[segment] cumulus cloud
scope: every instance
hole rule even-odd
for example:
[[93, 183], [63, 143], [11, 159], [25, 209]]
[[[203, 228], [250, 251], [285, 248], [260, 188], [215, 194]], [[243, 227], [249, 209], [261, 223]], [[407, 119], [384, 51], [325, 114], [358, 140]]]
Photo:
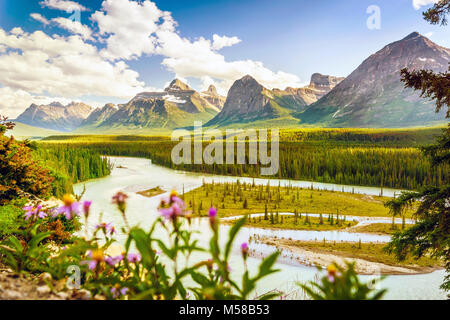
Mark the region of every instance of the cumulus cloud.
[[[160, 22], [161, 18], [169, 17], [167, 13], [161, 12], [153, 2], [149, 1], [139, 2], [124, 0], [105, 0], [102, 5], [101, 11], [97, 11], [91, 16], [91, 20], [97, 23], [100, 36], [105, 36], [106, 48], [101, 51], [102, 56], [110, 60], [124, 59], [129, 60], [138, 58], [144, 54], [150, 54], [154, 52], [156, 40], [153, 34], [159, 29], [164, 27], [164, 23]], [[125, 19], [123, 17], [130, 17]]]
[[38, 13], [33, 13], [29, 15], [31, 16], [30, 17], [37, 21], [38, 21], [45, 25], [47, 25], [51, 22], [49, 20], [40, 14]]
[[[170, 12], [162, 11], [150, 0], [139, 1], [123, 0], [104, 0], [101, 9], [93, 13], [90, 18], [94, 29], [75, 21], [61, 17], [50, 20], [36, 13], [31, 17], [45, 24], [52, 23], [72, 33], [71, 36], [49, 35], [40, 30], [28, 33], [17, 27], [8, 32], [0, 28], [0, 84], [6, 87], [0, 94], [9, 94], [8, 101], [20, 100], [28, 103], [32, 97], [47, 95], [52, 96], [61, 96], [73, 99], [83, 96], [101, 96], [128, 99], [139, 92], [155, 90], [139, 80], [139, 73], [127, 66], [126, 61], [136, 59], [146, 55], [157, 55], [163, 57], [162, 64], [178, 78], [184, 79], [195, 78], [200, 80], [203, 86], [214, 84], [220, 93], [226, 94], [234, 81], [249, 73], [267, 88], [297, 87], [302, 85], [299, 78], [295, 75], [280, 71], [272, 71], [259, 61], [247, 60], [228, 61], [219, 51], [223, 48], [232, 46], [242, 42], [238, 37], [214, 34], [211, 40], [203, 37], [192, 39], [181, 36], [176, 22]], [[76, 10], [87, 11], [85, 7], [73, 1], [53, 0], [41, 1], [42, 6], [69, 12]], [[19, 104], [9, 103], [6, 109]], [[6, 90], [13, 90], [13, 94]]]
[[53, 22], [59, 26], [59, 27], [64, 29], [74, 34], [78, 34], [79, 35], [84, 39], [89, 40], [93, 40], [92, 35], [92, 31], [88, 26], [84, 25], [77, 21], [73, 21], [73, 20], [61, 17], [60, 17], [50, 20]]
[[435, 4], [439, 2], [441, 0], [413, 0], [413, 6], [415, 10], [419, 10], [421, 7], [431, 5], [431, 4]]
[[127, 98], [144, 89], [145, 84], [138, 80], [139, 75], [136, 71], [132, 70], [122, 61], [112, 63], [101, 58], [96, 47], [85, 42], [78, 36], [62, 37], [55, 35], [51, 37], [41, 31], [36, 31], [32, 33], [26, 33], [19, 28], [9, 32], [0, 29], [0, 44], [10, 49], [7, 53], [0, 55], [0, 77], [2, 85], [18, 90], [22, 90], [36, 94], [42, 94], [46, 93], [57, 96], [75, 97], [85, 95], [117, 97]]
[[33, 103], [38, 104], [36, 105], [48, 104], [55, 101], [61, 103], [65, 105], [71, 102], [71, 100], [66, 98], [58, 97], [51, 97], [45, 96], [33, 95], [26, 91], [22, 90], [15, 90], [11, 88], [7, 87], [2, 87], [0, 90], [0, 114], [4, 115], [8, 115], [12, 119], [16, 118], [24, 109], [28, 107]]
[[69, 12], [68, 13], [75, 11], [88, 11], [88, 9], [82, 5], [77, 2], [73, 1], [65, 0], [45, 0], [40, 2], [41, 7], [47, 7], [53, 9]]
[[[225, 47], [234, 45], [242, 41], [237, 37], [233, 37], [214, 35], [212, 41], [203, 37], [193, 40], [182, 37], [177, 30], [177, 24], [169, 12], [160, 11], [154, 3], [148, 0], [141, 2], [125, 0], [105, 0], [101, 9], [92, 15], [92, 20], [98, 24], [100, 34], [106, 43], [106, 47], [101, 53], [103, 57], [110, 59], [136, 59], [145, 54], [150, 55], [154, 54], [164, 56], [162, 64], [175, 74], [177, 78], [187, 78], [191, 77], [201, 79], [208, 77], [214, 80], [221, 92], [226, 92], [235, 80], [247, 74], [251, 75], [267, 87], [272, 88], [276, 87], [283, 88], [290, 86], [295, 87], [301, 85], [300, 80], [297, 76], [283, 72], [274, 72], [265, 67], [262, 62], [250, 60], [226, 61], [225, 57], [216, 51]], [[123, 21], [123, 16], [130, 16], [134, 18]]]
[[212, 48], [215, 50], [219, 50], [225, 47], [227, 47], [232, 46], [241, 42], [242, 40], [235, 36], [234, 37], [220, 36], [216, 34], [214, 34], [213, 37], [213, 43]]

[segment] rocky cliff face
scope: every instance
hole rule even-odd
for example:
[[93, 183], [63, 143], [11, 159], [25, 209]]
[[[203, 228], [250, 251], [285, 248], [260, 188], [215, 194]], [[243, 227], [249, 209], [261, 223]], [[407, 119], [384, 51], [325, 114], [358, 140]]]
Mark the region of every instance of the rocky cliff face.
[[304, 121], [310, 123], [320, 122], [330, 126], [383, 127], [391, 127], [421, 125], [444, 119], [442, 115], [436, 115], [434, 103], [419, 97], [419, 94], [411, 89], [405, 89], [403, 84], [400, 80], [400, 70], [404, 68], [411, 70], [427, 69], [439, 72], [446, 71], [450, 60], [450, 49], [439, 46], [415, 31], [402, 40], [390, 44], [368, 58], [351, 74], [324, 97], [308, 108], [300, 118]]
[[222, 96], [218, 93], [216, 88], [214, 85], [210, 85], [207, 91], [201, 92], [201, 96], [211, 104], [218, 108], [220, 110], [222, 110], [224, 105], [226, 101], [226, 97]]
[[73, 130], [79, 126], [90, 114], [92, 111], [92, 107], [83, 103], [79, 103], [73, 102], [65, 106], [57, 102], [55, 102], [48, 105], [37, 105], [33, 104], [22, 113], [17, 119], [17, 121], [26, 124], [36, 127], [55, 130], [68, 132]]
[[270, 118], [274, 116], [276, 112], [271, 104], [272, 99], [270, 95], [270, 92], [261, 85], [253, 78], [248, 75], [241, 79], [237, 80], [230, 89], [224, 106], [222, 110], [215, 118], [210, 121], [207, 125], [222, 125], [239, 122], [241, 123], [248, 122]]
[[142, 129], [171, 129], [188, 126], [192, 126], [196, 120], [206, 122], [212, 119], [220, 110], [210, 103], [197, 92], [184, 83], [176, 79], [162, 92], [145, 92], [141, 93], [136, 96], [126, 104], [122, 105], [117, 109], [109, 105], [93, 112], [92, 116], [84, 122], [80, 130], [120, 130], [125, 129], [129, 130]]
[[308, 87], [302, 88], [287, 88], [284, 90], [275, 89], [271, 90], [266, 89], [253, 78], [248, 75], [235, 82], [229, 91], [226, 101], [222, 110], [208, 125], [228, 125], [234, 123], [249, 123], [253, 121], [284, 119], [284, 122], [277, 122], [280, 124], [294, 124], [299, 122], [291, 116], [304, 110], [310, 104], [326, 94], [337, 84], [344, 79], [342, 78], [314, 74]]
[[153, 99], [164, 100], [176, 104], [179, 109], [186, 112], [191, 113], [198, 113], [207, 112], [218, 113], [220, 110], [215, 106], [210, 103], [205, 99], [197, 92], [186, 84], [175, 78], [171, 83], [163, 92], [144, 92], [137, 95], [132, 101], [136, 101], [142, 99]]
[[104, 107], [100, 108], [96, 108], [89, 116], [89, 117], [82, 122], [81, 126], [94, 126], [100, 124], [108, 118], [118, 110], [117, 106], [113, 104], [106, 104]]
[[317, 101], [321, 98], [327, 94], [337, 85], [345, 79], [341, 77], [336, 77], [328, 75], [323, 75], [319, 73], [314, 73], [311, 78], [310, 84], [308, 86], [301, 88], [293, 88], [289, 87], [284, 90], [275, 89], [274, 92], [276, 95], [284, 97], [292, 100], [292, 105], [296, 107], [307, 106]]

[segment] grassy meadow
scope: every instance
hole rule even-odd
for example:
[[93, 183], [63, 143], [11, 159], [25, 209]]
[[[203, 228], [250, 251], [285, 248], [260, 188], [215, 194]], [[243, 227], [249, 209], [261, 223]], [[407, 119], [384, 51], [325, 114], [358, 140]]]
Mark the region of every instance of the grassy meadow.
[[[257, 186], [252, 184], [238, 183], [229, 183], [227, 184], [206, 184], [182, 195], [190, 210], [197, 216], [207, 216], [209, 208], [213, 206], [219, 209], [219, 215], [223, 217], [261, 213], [273, 214], [286, 212], [303, 214], [308, 213], [323, 214], [325, 219], [330, 215], [334, 215], [335, 220], [337, 215], [380, 217], [389, 217], [389, 210], [383, 205], [387, 198], [376, 196], [329, 191], [305, 189], [289, 186]], [[407, 212], [405, 216], [410, 217], [411, 212]]]
[[[347, 219], [342, 217], [338, 220], [336, 215], [331, 215], [319, 217], [311, 217], [306, 214], [297, 214], [293, 216], [289, 215], [282, 215], [269, 213], [265, 216], [253, 216], [249, 215], [245, 225], [249, 227], [254, 227], [268, 229], [304, 230], [324, 231], [341, 230], [357, 225], [355, 221], [347, 221]], [[234, 223], [234, 221], [224, 220], [223, 223]]]

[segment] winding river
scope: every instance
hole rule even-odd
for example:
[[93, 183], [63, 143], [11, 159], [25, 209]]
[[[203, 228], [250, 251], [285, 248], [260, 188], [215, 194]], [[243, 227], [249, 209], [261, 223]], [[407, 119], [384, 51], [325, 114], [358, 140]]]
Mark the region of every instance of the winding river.
[[[174, 190], [181, 192], [183, 184], [186, 192], [201, 186], [203, 180], [207, 181], [226, 182], [237, 181], [236, 177], [221, 176], [177, 171], [154, 165], [149, 159], [118, 157], [110, 157], [111, 162], [115, 165], [110, 176], [103, 178], [89, 181], [75, 186], [75, 192], [79, 194], [86, 187], [83, 199], [93, 201], [91, 218], [87, 228], [91, 233], [101, 215], [103, 222], [112, 222], [119, 231], [123, 225], [122, 219], [111, 201], [112, 196], [119, 191], [125, 191], [129, 196], [127, 215], [130, 225], [139, 225], [144, 228], [149, 227], [159, 215], [157, 208], [161, 199], [167, 197], [167, 193], [151, 198], [140, 196], [136, 192], [153, 188], [158, 186], [167, 191]], [[385, 242], [389, 240], [388, 236], [353, 233], [342, 231], [331, 231], [271, 230], [255, 228], [244, 228], [238, 235], [231, 262], [231, 268], [235, 277], [239, 277], [244, 270], [238, 247], [237, 246], [255, 235], [263, 235], [302, 240], [331, 240], [340, 241]], [[445, 275], [444, 270], [439, 270], [432, 273], [417, 275], [396, 275], [389, 276], [381, 282], [380, 287], [388, 289], [385, 299], [445, 299], [447, 294], [439, 289]], [[277, 289], [287, 293], [287, 298], [294, 299], [302, 299], [302, 292], [295, 287], [295, 282], [304, 282], [317, 279], [322, 276], [315, 267], [310, 267], [293, 262], [289, 256], [285, 255], [280, 258], [276, 266], [280, 271], [263, 280], [256, 293], [261, 293]], [[317, 189], [343, 191], [374, 195], [380, 195], [380, 188], [335, 185], [315, 182], [313, 186]], [[192, 227], [201, 232], [197, 235], [201, 246], [206, 247], [211, 234], [207, 219], [195, 219]], [[282, 185], [290, 183], [294, 186], [303, 187], [310, 187], [312, 182], [271, 179], [255, 179], [255, 183], [266, 185], [268, 181], [273, 186]], [[363, 223], [383, 222], [390, 223], [392, 218], [381, 218], [347, 217], [347, 219], [355, 219]], [[276, 250], [269, 246], [252, 243], [249, 248], [263, 254]], [[255, 270], [261, 259], [249, 258], [248, 264], [249, 270]], [[386, 196], [392, 196], [401, 190], [389, 189], [384, 189], [382, 193]], [[221, 225], [221, 235], [227, 235], [229, 226]], [[118, 242], [124, 242], [126, 237], [122, 234], [117, 234]], [[239, 178], [243, 182], [252, 182], [253, 178]], [[360, 276], [366, 280], [373, 276]], [[193, 259], [201, 259], [201, 256], [193, 256]]]

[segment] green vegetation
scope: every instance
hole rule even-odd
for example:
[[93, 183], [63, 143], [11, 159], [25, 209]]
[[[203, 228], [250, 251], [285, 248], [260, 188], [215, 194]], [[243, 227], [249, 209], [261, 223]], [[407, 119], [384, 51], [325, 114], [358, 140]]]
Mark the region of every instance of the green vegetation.
[[7, 236], [17, 233], [22, 225], [24, 224], [23, 220], [24, 212], [21, 208], [25, 205], [26, 200], [16, 200], [9, 203], [11, 204], [0, 206], [0, 240]]
[[411, 227], [411, 225], [407, 224], [403, 227], [402, 225], [396, 224], [393, 226], [392, 224], [382, 223], [375, 223], [371, 224], [359, 226], [358, 226], [352, 229], [352, 232], [363, 233], [374, 233], [386, 235], [392, 235], [401, 230]]
[[17, 139], [21, 139], [30, 138], [28, 139], [40, 138], [50, 136], [52, 135], [63, 134], [59, 132], [54, 130], [40, 128], [21, 123], [17, 122], [19, 123], [15, 123], [15, 125], [14, 129], [8, 132], [8, 135], [12, 135]]
[[[246, 226], [271, 229], [307, 230], [322, 231], [339, 230], [348, 228], [357, 224], [355, 221], [347, 221], [343, 218], [336, 220], [336, 215], [331, 215], [321, 218], [311, 217], [306, 214], [301, 215], [299, 214], [293, 216], [291, 215], [283, 215], [269, 213], [266, 220], [264, 216], [252, 217], [250, 214], [247, 218]], [[229, 221], [225, 220], [224, 223], [234, 223], [234, 221]]]
[[386, 289], [376, 291], [376, 284], [380, 281], [375, 279], [365, 283], [361, 282], [355, 270], [355, 264], [347, 263], [346, 268], [332, 264], [327, 269], [329, 275], [322, 277], [322, 278], [320, 283], [311, 281], [306, 284], [298, 284], [307, 294], [312, 300], [380, 300], [386, 292]]
[[[286, 240], [276, 240], [289, 248], [299, 248], [319, 253], [330, 254], [345, 258], [366, 260], [367, 261], [381, 263], [392, 266], [402, 266], [411, 268], [420, 271], [424, 268], [433, 268], [442, 267], [443, 265], [442, 261], [425, 256], [418, 259], [411, 257], [400, 261], [395, 256], [390, 254], [385, 251], [385, 244], [379, 243], [361, 243], [345, 242], [323, 241], [308, 241]], [[265, 242], [277, 243], [271, 240], [262, 240]]]
[[158, 195], [167, 192], [165, 191], [159, 187], [158, 187], [138, 192], [136, 193], [138, 194], [149, 198], [154, 197]]
[[72, 148], [68, 146], [60, 145], [43, 145], [39, 144], [34, 151], [33, 155], [40, 163], [50, 171], [50, 174], [54, 179], [52, 186], [52, 194], [59, 198], [65, 194], [69, 194], [73, 193], [73, 184], [96, 178], [103, 177], [109, 175], [112, 168], [108, 160], [94, 150], [81, 148]]
[[[210, 210], [210, 224], [212, 235], [207, 248], [201, 248], [189, 227], [190, 218], [183, 209], [184, 205], [181, 199], [172, 193], [169, 198], [161, 202], [159, 207], [162, 216], [157, 219], [147, 231], [138, 227], [130, 227], [126, 218], [127, 196], [120, 192], [112, 198], [126, 225], [124, 229], [127, 239], [125, 243], [124, 253], [117, 256], [110, 256], [107, 251], [113, 243], [115, 230], [111, 224], [104, 223], [98, 226], [91, 237], [78, 238], [73, 237], [63, 250], [56, 250], [46, 240], [52, 236], [53, 231], [41, 231], [41, 226], [46, 223], [52, 212], [43, 208], [27, 208], [28, 224], [21, 236], [24, 241], [13, 235], [0, 242], [0, 256], [5, 264], [17, 273], [36, 274], [49, 273], [53, 279], [68, 283], [67, 267], [75, 265], [79, 267], [83, 278], [83, 289], [88, 290], [93, 298], [98, 295], [111, 300], [170, 300], [179, 299], [188, 300], [194, 298], [200, 300], [247, 300], [255, 297], [264, 300], [278, 297], [280, 292], [271, 292], [257, 297], [255, 291], [260, 280], [278, 271], [273, 267], [280, 253], [276, 252], [263, 259], [259, 264], [257, 272], [250, 273], [247, 269], [248, 243], [241, 243], [241, 256], [245, 271], [238, 283], [233, 279], [229, 265], [232, 249], [237, 235], [245, 222], [245, 218], [231, 228], [224, 246], [219, 244], [219, 222], [216, 218], [216, 209]], [[74, 198], [66, 196], [64, 200], [64, 206], [57, 210], [62, 217], [69, 220], [82, 214], [88, 222], [91, 202], [77, 203]], [[205, 253], [205, 259], [191, 266], [189, 259], [192, 253]], [[155, 237], [155, 230], [166, 230], [169, 241]], [[186, 288], [186, 279], [192, 280]]]
[[[40, 203], [52, 196], [60, 197], [67, 193], [73, 193], [72, 185], [73, 183], [109, 174], [110, 166], [107, 160], [91, 150], [75, 149], [61, 146], [42, 148], [35, 143], [27, 140], [22, 142], [16, 140], [12, 137], [6, 137], [5, 132], [14, 128], [15, 124], [0, 116], [0, 239], [9, 236], [18, 237], [23, 240], [22, 234], [25, 227], [23, 206], [29, 202]], [[52, 234], [45, 237], [55, 241], [66, 241], [80, 226], [76, 220], [66, 221], [62, 219], [50, 219], [38, 227]]]
[[39, 163], [33, 159], [31, 144], [27, 141], [21, 142], [16, 140], [12, 137], [5, 137], [6, 131], [14, 128], [14, 123], [8, 122], [7, 119], [0, 116], [0, 205], [8, 204], [12, 200], [27, 197], [47, 197], [50, 195], [52, 179], [48, 174], [48, 170], [39, 165]]
[[[280, 168], [277, 178], [312, 181], [341, 184], [399, 188], [414, 190], [426, 184], [437, 185], [445, 179], [450, 169], [448, 165], [432, 167], [430, 161], [416, 148], [431, 142], [435, 135], [440, 132], [441, 128], [429, 128], [427, 129], [404, 129], [400, 130], [372, 129], [318, 129], [284, 130], [280, 131]], [[75, 148], [90, 149], [102, 154], [113, 156], [130, 156], [150, 158], [155, 164], [179, 170], [234, 176], [260, 177], [260, 165], [205, 165], [185, 164], [175, 165], [171, 159], [171, 151], [178, 142], [171, 142], [169, 137], [155, 136], [60, 136], [45, 138], [44, 145], [62, 144]]]
[[260, 186], [244, 183], [238, 183], [212, 184], [206, 184], [183, 195], [184, 200], [195, 215], [205, 216], [211, 206], [219, 208], [221, 216], [245, 215], [255, 213], [267, 213], [267, 215], [285, 212], [298, 212], [300, 218], [300, 213], [309, 213], [324, 214], [323, 219], [327, 220], [329, 215], [333, 215], [335, 222], [338, 218], [341, 222], [343, 215], [358, 216], [389, 216], [389, 211], [383, 203], [387, 198], [348, 193], [306, 189], [289, 186]]
[[[424, 186], [417, 192], [405, 192], [399, 198], [391, 200], [386, 204], [390, 209], [393, 215], [401, 215], [410, 208], [412, 203], [419, 201], [421, 202], [413, 216], [419, 221], [416, 225], [402, 232], [396, 233], [387, 247], [387, 251], [396, 255], [400, 259], [406, 259], [411, 255], [415, 257], [421, 257], [428, 255], [445, 260], [446, 274], [444, 282], [441, 286], [442, 290], [450, 291], [450, 212], [449, 208], [450, 198], [450, 178], [448, 174], [437, 186], [431, 185]], [[446, 118], [450, 120], [450, 65], [448, 71], [439, 73], [428, 70], [418, 70], [410, 71], [406, 68], [401, 71], [402, 80], [406, 87], [419, 91], [422, 97], [430, 98], [436, 102], [436, 114], [447, 106]], [[450, 122], [447, 127], [437, 139], [435, 144], [422, 149], [424, 156], [429, 157], [432, 168], [439, 167], [449, 168], [450, 164]], [[447, 16], [450, 12], [450, 0], [441, 0], [423, 14], [425, 19], [432, 24], [440, 23], [443, 25], [447, 23]]]

